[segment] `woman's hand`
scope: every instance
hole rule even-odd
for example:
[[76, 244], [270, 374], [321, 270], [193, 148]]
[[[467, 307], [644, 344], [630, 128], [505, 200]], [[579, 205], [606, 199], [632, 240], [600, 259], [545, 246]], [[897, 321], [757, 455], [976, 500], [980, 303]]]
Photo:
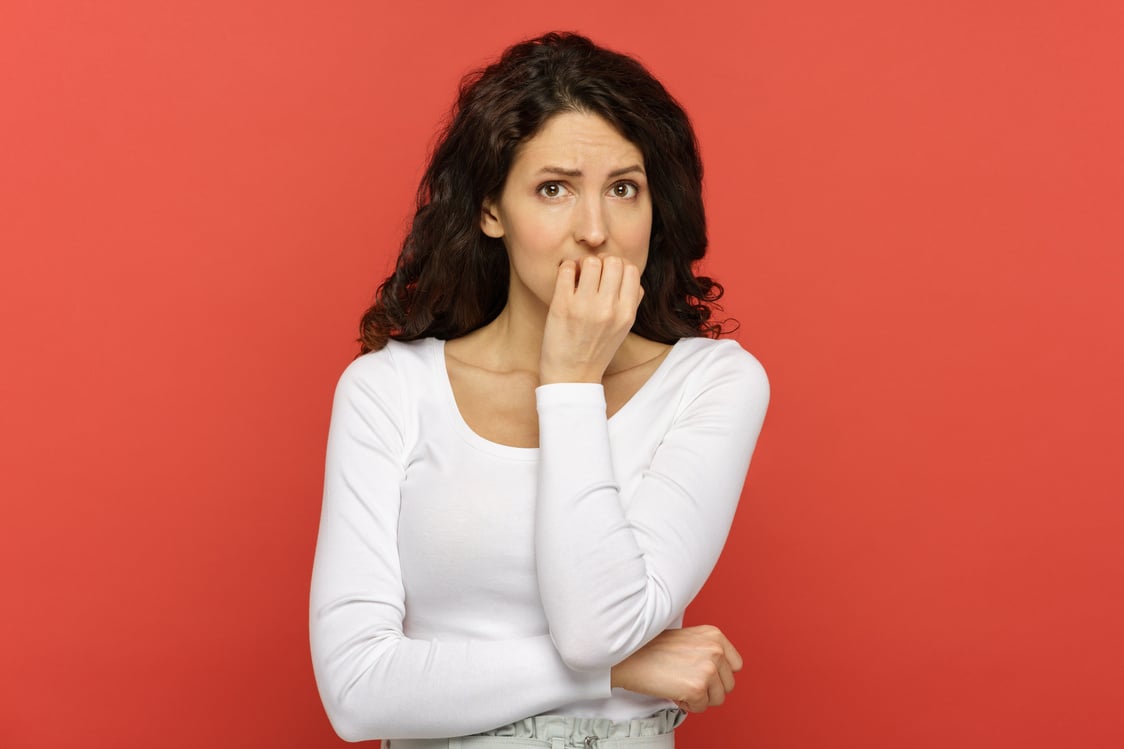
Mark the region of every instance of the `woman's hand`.
[[639, 267], [616, 256], [597, 257], [590, 255], [581, 260], [580, 273], [578, 262], [567, 259], [560, 265], [545, 327], [540, 364], [540, 383], [575, 382], [599, 383], [607, 367], [632, 327], [643, 294]]
[[709, 707], [721, 705], [734, 686], [734, 673], [742, 668], [743, 660], [734, 647], [718, 628], [708, 625], [677, 629], [668, 629], [611, 669], [611, 686], [675, 701], [682, 710], [700, 713]]

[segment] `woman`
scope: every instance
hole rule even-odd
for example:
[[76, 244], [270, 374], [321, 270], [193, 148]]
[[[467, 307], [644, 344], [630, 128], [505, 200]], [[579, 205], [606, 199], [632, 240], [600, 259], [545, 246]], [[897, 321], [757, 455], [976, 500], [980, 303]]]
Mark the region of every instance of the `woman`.
[[760, 365], [734, 342], [714, 340], [721, 326], [709, 321], [720, 286], [691, 270], [706, 246], [700, 164], [693, 132], [684, 112], [642, 65], [574, 34], [552, 34], [509, 48], [498, 62], [465, 81], [451, 120], [418, 190], [418, 209], [395, 270], [362, 320], [362, 355], [344, 372], [337, 389], [328, 446], [325, 495], [312, 584], [311, 637], [316, 679], [332, 725], [345, 740], [390, 738], [393, 748], [527, 746], [668, 747], [684, 712], [721, 704], [742, 661], [716, 627], [680, 628], [685, 607], [700, 589], [722, 550], [765, 410], [769, 389]]

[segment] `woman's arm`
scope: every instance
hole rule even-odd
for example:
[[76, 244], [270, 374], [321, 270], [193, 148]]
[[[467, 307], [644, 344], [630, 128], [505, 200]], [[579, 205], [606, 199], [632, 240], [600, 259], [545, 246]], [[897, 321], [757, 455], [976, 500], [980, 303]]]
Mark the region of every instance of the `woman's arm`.
[[563, 383], [539, 387], [540, 479], [536, 520], [536, 545], [540, 590], [554, 641], [567, 664], [582, 671], [614, 666], [670, 626], [697, 593], [716, 562], [726, 538], [768, 402], [768, 381], [759, 363], [733, 342], [717, 343], [690, 374], [683, 400], [666, 406], [679, 409], [627, 509], [623, 506], [614, 472], [603, 390], [599, 384]]
[[609, 667], [584, 674], [567, 668], [548, 636], [501, 641], [465, 641], [413, 640], [404, 636], [405, 594], [398, 557], [397, 526], [405, 444], [402, 391], [389, 350], [357, 360], [344, 373], [336, 390], [327, 450], [324, 498], [311, 587], [310, 630], [313, 664], [319, 690], [331, 723], [341, 737], [353, 741], [377, 738], [454, 736], [485, 730], [574, 701], [609, 696]]

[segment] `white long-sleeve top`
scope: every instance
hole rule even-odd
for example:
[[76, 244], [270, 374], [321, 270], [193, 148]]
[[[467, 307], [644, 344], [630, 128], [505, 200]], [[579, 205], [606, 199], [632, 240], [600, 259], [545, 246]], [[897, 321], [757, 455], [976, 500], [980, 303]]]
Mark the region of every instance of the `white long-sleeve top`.
[[450, 737], [478, 732], [541, 713], [629, 720], [671, 706], [663, 700], [610, 687], [610, 668], [664, 630], [675, 626], [713, 568], [725, 541], [768, 402], [768, 383], [761, 365], [732, 340], [680, 339], [643, 387], [608, 420], [600, 384], [554, 383], [537, 388], [540, 448], [518, 448], [490, 442], [472, 431], [460, 416], [449, 381], [440, 339], [389, 343], [383, 350], [359, 357], [346, 369], [337, 385], [327, 449], [324, 500], [312, 579], [310, 627], [313, 664], [320, 693], [335, 730], [346, 739]]

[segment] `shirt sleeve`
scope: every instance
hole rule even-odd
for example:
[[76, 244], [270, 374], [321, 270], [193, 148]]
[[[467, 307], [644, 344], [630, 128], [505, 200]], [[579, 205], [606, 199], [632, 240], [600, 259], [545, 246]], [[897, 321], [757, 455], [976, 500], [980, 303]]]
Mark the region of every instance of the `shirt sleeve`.
[[405, 594], [398, 554], [397, 527], [406, 438], [402, 414], [404, 389], [388, 350], [360, 358], [344, 372], [336, 389], [327, 448], [324, 497], [311, 584], [310, 641], [316, 681], [330, 721], [341, 738], [352, 741], [380, 738], [423, 738], [457, 736], [486, 730], [575, 701], [608, 697], [610, 693], [608, 669], [585, 673], [567, 668], [548, 635], [510, 640], [417, 640], [404, 636]]
[[666, 406], [678, 410], [626, 509], [615, 477], [603, 388], [600, 384], [558, 383], [537, 388], [540, 437], [540, 469], [536, 516], [536, 559], [541, 594], [553, 641], [567, 664], [578, 670], [598, 670], [617, 664], [675, 622], [701, 588], [718, 559], [729, 530], [768, 403], [769, 385], [762, 366], [734, 342], [720, 342], [692, 369], [681, 401]]

